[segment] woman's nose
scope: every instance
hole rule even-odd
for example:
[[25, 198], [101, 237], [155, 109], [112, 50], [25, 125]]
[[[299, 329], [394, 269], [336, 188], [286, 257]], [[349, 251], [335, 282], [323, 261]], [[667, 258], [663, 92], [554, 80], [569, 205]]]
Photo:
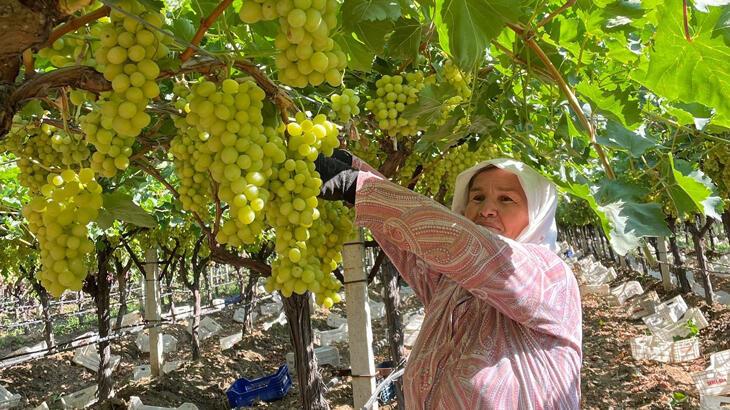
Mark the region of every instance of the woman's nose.
[[497, 212], [495, 206], [489, 201], [485, 202], [485, 203], [480, 211], [480, 215], [484, 217], [496, 216]]

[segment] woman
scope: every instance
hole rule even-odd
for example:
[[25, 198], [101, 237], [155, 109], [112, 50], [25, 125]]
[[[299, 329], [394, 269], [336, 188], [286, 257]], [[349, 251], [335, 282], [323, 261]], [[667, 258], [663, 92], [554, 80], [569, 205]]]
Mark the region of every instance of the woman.
[[578, 286], [570, 270], [551, 249], [555, 249], [556, 231], [554, 218], [557, 202], [554, 186], [538, 173], [520, 162], [504, 159], [486, 161], [457, 176], [451, 212], [436, 202], [386, 180], [366, 164], [342, 151], [333, 158], [320, 157], [315, 163], [323, 181], [321, 197], [325, 199], [341, 199], [355, 205], [357, 224], [368, 228], [425, 307], [425, 318], [418, 338], [409, 357], [403, 381], [406, 407], [410, 409], [578, 409], [580, 404], [581, 330], [581, 307]]

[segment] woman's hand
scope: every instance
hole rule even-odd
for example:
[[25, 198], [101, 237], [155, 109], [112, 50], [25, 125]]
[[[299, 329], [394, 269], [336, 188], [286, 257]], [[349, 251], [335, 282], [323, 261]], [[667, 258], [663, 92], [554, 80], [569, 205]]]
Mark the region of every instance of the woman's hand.
[[320, 153], [318, 157], [314, 162], [316, 171], [318, 172], [322, 180], [322, 184], [319, 197], [326, 200], [342, 200], [350, 205], [354, 205], [358, 171], [351, 167], [352, 160], [352, 156], [349, 152], [341, 150], [336, 150], [332, 157], [327, 157]]

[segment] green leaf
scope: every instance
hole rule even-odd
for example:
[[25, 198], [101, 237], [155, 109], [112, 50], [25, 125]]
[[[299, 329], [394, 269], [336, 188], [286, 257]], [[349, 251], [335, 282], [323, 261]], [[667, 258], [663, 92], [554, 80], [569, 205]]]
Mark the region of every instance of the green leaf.
[[486, 48], [491, 40], [499, 35], [507, 22], [517, 21], [522, 14], [522, 2], [510, 0], [436, 0], [436, 23], [439, 34], [439, 40], [445, 50], [453, 56], [458, 66], [464, 70], [469, 71], [484, 57]]
[[[155, 227], [157, 223], [153, 216], [145, 211], [139, 206], [135, 204], [130, 196], [121, 192], [103, 193], [103, 209], [108, 215], [104, 215], [104, 219], [112, 218], [114, 220], [118, 220], [142, 227], [151, 228]], [[100, 213], [101, 218], [104, 213]], [[105, 220], [104, 222], [109, 222]]]
[[596, 110], [601, 113], [620, 122], [625, 126], [629, 128], [636, 128], [641, 122], [641, 111], [638, 100], [635, 93], [628, 90], [622, 90], [617, 88], [610, 90], [587, 81], [583, 81], [576, 86], [576, 90], [585, 98], [589, 100]]
[[422, 28], [420, 22], [414, 19], [406, 18], [400, 18], [396, 24], [396, 28], [388, 40], [387, 45], [388, 55], [392, 57], [404, 60], [413, 60], [417, 57], [421, 39]]
[[672, 235], [667, 226], [661, 205], [655, 203], [643, 204], [621, 200], [598, 208], [604, 213], [612, 228], [610, 242], [614, 250], [623, 256], [629, 251], [639, 246], [641, 237], [658, 237]]
[[431, 126], [421, 137], [421, 139], [430, 143], [437, 143], [443, 141], [449, 141], [458, 140], [467, 133], [464, 130], [454, 131], [458, 123], [463, 117], [463, 111], [460, 109], [458, 113], [451, 113], [445, 123], [440, 126]]
[[649, 56], [649, 64], [645, 75], [639, 75], [638, 80], [655, 93], [670, 100], [680, 100], [686, 102], [697, 102], [716, 109], [723, 116], [730, 116], [730, 101], [727, 97], [730, 93], [730, 50], [724, 42], [724, 32], [717, 31], [717, 26], [727, 8], [711, 8], [709, 13], [695, 13], [692, 22], [692, 42], [687, 41], [684, 36], [681, 0], [667, 0], [659, 9], [654, 47]]
[[153, 10], [158, 11], [164, 8], [164, 3], [160, 0], [139, 0], [139, 2], [148, 8]]
[[680, 215], [691, 215], [698, 213], [720, 220], [721, 218], [717, 210], [722, 207], [722, 200], [718, 197], [712, 195], [712, 186], [710, 181], [699, 171], [688, 172], [686, 169], [684, 173], [676, 168], [673, 156], [670, 153], [667, 158], [662, 164], [662, 176], [665, 180], [666, 188], [677, 210]]
[[24, 105], [21, 109], [19, 113], [22, 117], [28, 118], [32, 116], [42, 116], [44, 111], [40, 100], [34, 99]]
[[647, 194], [648, 187], [640, 186], [634, 183], [613, 179], [615, 180], [605, 180], [601, 182], [598, 190], [594, 195], [597, 201], [602, 204], [607, 204], [623, 200], [637, 202]]
[[600, 130], [596, 141], [603, 145], [611, 148], [624, 150], [634, 157], [639, 157], [645, 153], [650, 148], [657, 146], [656, 142], [629, 130], [619, 123], [609, 119], [605, 130]]
[[456, 91], [452, 85], [447, 82], [444, 82], [439, 85], [426, 85], [419, 93], [418, 101], [414, 104], [409, 104], [401, 114], [404, 119], [418, 119], [419, 124], [431, 124], [440, 118], [446, 101], [450, 97], [456, 94]]
[[175, 36], [184, 40], [190, 42], [195, 35], [196, 29], [191, 20], [187, 18], [182, 17], [174, 20], [172, 26], [172, 31]]
[[371, 72], [373, 60], [375, 57], [375, 53], [367, 48], [365, 45], [352, 34], [343, 33], [334, 37], [334, 39], [337, 42], [348, 57], [348, 67], [351, 69], [366, 72]]
[[395, 26], [393, 22], [388, 20], [383, 20], [381, 21], [365, 21], [358, 24], [355, 29], [354, 32], [357, 36], [364, 44], [368, 49], [378, 54], [382, 53], [388, 36], [393, 30]]
[[401, 8], [399, 2], [392, 0], [345, 0], [342, 6], [342, 16], [343, 28], [350, 31], [355, 31], [355, 26], [364, 21], [380, 21], [384, 20], [395, 21], [401, 17]]

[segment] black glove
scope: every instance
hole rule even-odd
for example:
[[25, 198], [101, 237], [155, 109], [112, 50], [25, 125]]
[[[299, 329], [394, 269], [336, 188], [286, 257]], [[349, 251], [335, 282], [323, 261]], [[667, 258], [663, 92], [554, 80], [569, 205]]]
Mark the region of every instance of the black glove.
[[[352, 156], [348, 153], [350, 160], [350, 164], [341, 161], [332, 157], [327, 157], [320, 153], [318, 157], [314, 162], [316, 171], [318, 172], [322, 180], [322, 184], [319, 197], [326, 200], [342, 200], [351, 205], [355, 204], [355, 195], [357, 179], [359, 171], [350, 167]], [[337, 154], [346, 161], [347, 157], [341, 154]], [[341, 152], [347, 152], [338, 150]]]
[[353, 155], [349, 152], [345, 150], [339, 149], [334, 149], [332, 156], [332, 158], [336, 159], [351, 167], [352, 165], [353, 159]]

